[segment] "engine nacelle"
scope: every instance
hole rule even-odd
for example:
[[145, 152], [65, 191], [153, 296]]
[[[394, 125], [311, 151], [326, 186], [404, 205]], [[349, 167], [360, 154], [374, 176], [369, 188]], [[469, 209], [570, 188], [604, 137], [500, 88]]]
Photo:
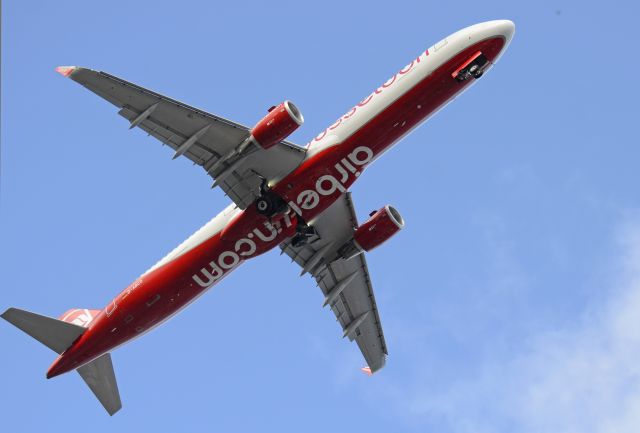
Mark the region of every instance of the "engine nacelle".
[[283, 140], [296, 130], [305, 121], [300, 111], [292, 102], [287, 100], [277, 106], [271, 108], [266, 116], [255, 125], [251, 132], [253, 139], [258, 145], [264, 149], [268, 149]]
[[389, 239], [404, 227], [404, 221], [400, 214], [394, 207], [387, 205], [381, 209], [372, 213], [369, 219], [355, 230], [353, 239], [339, 249], [341, 256], [348, 259], [363, 252], [368, 252], [380, 245]]

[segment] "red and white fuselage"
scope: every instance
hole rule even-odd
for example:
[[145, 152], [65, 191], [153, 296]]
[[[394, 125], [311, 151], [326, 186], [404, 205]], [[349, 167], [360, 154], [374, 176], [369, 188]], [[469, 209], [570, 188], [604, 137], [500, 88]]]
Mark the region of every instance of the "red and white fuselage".
[[371, 163], [401, 138], [435, 113], [468, 87], [474, 80], [458, 81], [452, 78], [453, 73], [477, 52], [482, 52], [492, 66], [509, 44], [514, 32], [514, 23], [505, 20], [485, 22], [459, 31], [426, 50], [322, 132], [309, 143], [307, 156], [299, 167], [281, 179], [271, 180], [271, 190], [284, 200], [293, 211], [270, 220], [259, 213], [254, 205], [242, 210], [232, 204], [224, 210], [125, 289], [91, 320], [85, 333], [52, 364], [46, 377], [52, 377], [77, 368], [122, 344], [150, 330], [179, 311], [247, 260], [270, 250], [295, 234], [297, 214], [309, 223], [344, 193]]

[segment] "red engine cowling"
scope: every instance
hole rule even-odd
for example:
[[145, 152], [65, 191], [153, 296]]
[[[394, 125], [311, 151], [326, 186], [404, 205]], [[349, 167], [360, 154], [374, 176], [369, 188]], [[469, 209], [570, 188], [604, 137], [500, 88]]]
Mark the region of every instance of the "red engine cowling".
[[268, 114], [261, 120], [257, 123], [251, 131], [251, 135], [260, 147], [267, 149], [278, 143], [287, 137], [297, 129], [305, 121], [299, 109], [290, 101], [284, 101], [284, 102], [270, 109]]
[[357, 247], [362, 250], [367, 252], [382, 244], [404, 227], [404, 220], [396, 209], [389, 205], [371, 214], [371, 218], [357, 228], [354, 234], [354, 240]]

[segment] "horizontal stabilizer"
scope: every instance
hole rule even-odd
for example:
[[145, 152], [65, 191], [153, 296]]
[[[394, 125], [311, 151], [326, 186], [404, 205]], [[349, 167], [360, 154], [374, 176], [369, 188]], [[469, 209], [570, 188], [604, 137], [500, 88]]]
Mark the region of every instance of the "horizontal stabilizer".
[[115, 414], [122, 406], [116, 379], [114, 372], [110, 353], [106, 353], [93, 361], [77, 369], [77, 371], [106, 410], [111, 415]]
[[367, 375], [372, 377], [373, 373], [370, 367], [366, 366], [366, 367], [361, 368], [361, 371]]
[[63, 352], [81, 335], [85, 332], [85, 328], [59, 320], [15, 308], [10, 308], [0, 316], [29, 335], [59, 354]]

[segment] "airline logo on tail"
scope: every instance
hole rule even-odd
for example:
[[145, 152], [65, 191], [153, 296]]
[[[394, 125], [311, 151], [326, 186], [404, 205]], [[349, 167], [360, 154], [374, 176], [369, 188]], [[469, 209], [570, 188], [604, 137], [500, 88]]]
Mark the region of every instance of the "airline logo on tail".
[[100, 312], [100, 310], [76, 309], [71, 309], [62, 315], [60, 318], [62, 321], [76, 325], [87, 328], [90, 323]]

